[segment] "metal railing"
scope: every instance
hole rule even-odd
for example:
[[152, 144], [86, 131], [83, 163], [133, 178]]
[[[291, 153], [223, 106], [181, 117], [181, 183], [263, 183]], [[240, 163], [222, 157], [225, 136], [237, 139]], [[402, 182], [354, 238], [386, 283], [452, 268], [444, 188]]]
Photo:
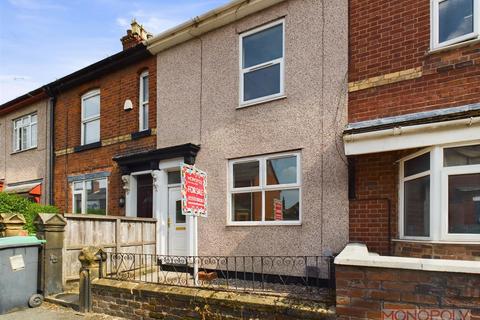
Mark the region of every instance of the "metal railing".
[[322, 293], [334, 288], [334, 273], [333, 256], [167, 256], [129, 253], [108, 253], [106, 260], [100, 263], [100, 277], [117, 280], [152, 283], [177, 286], [203, 287], [212, 289], [254, 292], [289, 293], [303, 294]]

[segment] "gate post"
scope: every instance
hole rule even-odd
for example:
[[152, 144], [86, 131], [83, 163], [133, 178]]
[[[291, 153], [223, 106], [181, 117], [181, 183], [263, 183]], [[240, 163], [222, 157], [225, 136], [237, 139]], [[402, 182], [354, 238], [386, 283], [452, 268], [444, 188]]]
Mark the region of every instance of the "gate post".
[[26, 230], [22, 230], [26, 222], [25, 218], [22, 214], [14, 213], [0, 213], [0, 237], [6, 237], [22, 235], [28, 235]]
[[92, 312], [91, 286], [91, 282], [102, 274], [106, 266], [105, 262], [107, 257], [105, 251], [99, 247], [90, 246], [82, 249], [78, 258], [81, 264], [80, 274], [80, 280], [79, 284], [80, 288], [79, 295], [79, 306], [80, 312]]
[[34, 221], [37, 229], [37, 237], [42, 240], [46, 240], [43, 250], [41, 268], [41, 277], [40, 277], [44, 296], [62, 292], [63, 290], [63, 258], [64, 236], [66, 221], [64, 217], [58, 214], [39, 213]]

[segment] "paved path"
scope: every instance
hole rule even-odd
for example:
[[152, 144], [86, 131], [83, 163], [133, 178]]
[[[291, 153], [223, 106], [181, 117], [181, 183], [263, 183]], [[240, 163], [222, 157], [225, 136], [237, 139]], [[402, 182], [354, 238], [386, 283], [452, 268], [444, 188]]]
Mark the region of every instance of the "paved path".
[[32, 309], [27, 309], [19, 311], [4, 315], [0, 315], [0, 320], [69, 320], [123, 320], [125, 319], [99, 314], [91, 314], [85, 315], [77, 312], [71, 309], [62, 307], [52, 304], [44, 302], [40, 307]]

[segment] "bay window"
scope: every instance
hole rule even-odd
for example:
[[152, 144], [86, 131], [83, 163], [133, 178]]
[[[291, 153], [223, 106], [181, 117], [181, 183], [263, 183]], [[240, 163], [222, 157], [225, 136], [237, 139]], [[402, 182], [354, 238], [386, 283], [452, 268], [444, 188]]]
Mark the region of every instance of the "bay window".
[[291, 153], [256, 157], [244, 159], [232, 160], [229, 164], [229, 201], [230, 205], [229, 224], [299, 224], [301, 219], [301, 192], [300, 153]]
[[280, 20], [242, 34], [240, 37], [240, 106], [249, 105], [259, 102], [271, 100], [283, 96], [284, 92], [284, 20]]
[[94, 90], [82, 96], [81, 101], [81, 144], [85, 145], [101, 141], [100, 140], [100, 90]]
[[37, 116], [35, 113], [13, 120], [13, 151], [17, 152], [37, 147]]
[[[480, 241], [480, 143], [460, 146], [436, 146], [428, 149], [422, 154], [416, 154], [412, 157], [407, 157], [400, 162], [400, 233], [403, 238], [415, 238], [431, 240], [464, 241]], [[430, 185], [430, 181], [438, 182]]]
[[432, 47], [437, 48], [457, 43], [476, 38], [478, 37], [479, 29], [479, 0], [432, 0]]
[[107, 179], [101, 179], [77, 181], [72, 183], [73, 203], [73, 213], [78, 214], [86, 214], [107, 215]]

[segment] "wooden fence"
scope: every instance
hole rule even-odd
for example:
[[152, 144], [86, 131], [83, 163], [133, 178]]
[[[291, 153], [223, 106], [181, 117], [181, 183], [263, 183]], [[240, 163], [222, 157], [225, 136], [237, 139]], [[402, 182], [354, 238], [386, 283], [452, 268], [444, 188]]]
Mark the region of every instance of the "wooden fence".
[[102, 247], [108, 252], [147, 254], [156, 254], [156, 219], [148, 218], [138, 218], [115, 216], [82, 215], [78, 214], [65, 214], [64, 216], [67, 221], [65, 232], [65, 236], [63, 260], [63, 277], [64, 285], [67, 281], [78, 280], [80, 265], [78, 258], [79, 253], [82, 248], [88, 246], [95, 246]]

